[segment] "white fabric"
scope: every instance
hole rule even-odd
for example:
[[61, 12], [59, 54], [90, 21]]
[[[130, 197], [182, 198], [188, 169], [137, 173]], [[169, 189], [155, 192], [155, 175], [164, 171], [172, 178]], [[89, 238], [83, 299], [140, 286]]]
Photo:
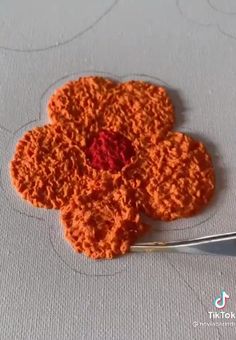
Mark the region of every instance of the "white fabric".
[[217, 194], [210, 207], [196, 217], [171, 223], [155, 223], [153, 233], [149, 239], [179, 239], [235, 230], [236, 148], [236, 12], [234, 1], [220, 1], [159, 0], [79, 1], [13, 1], [3, 0], [0, 5], [0, 155], [1, 176], [0, 195], [0, 339], [45, 340], [65, 339], [69, 340], [128, 339], [185, 339], [235, 339], [235, 327], [200, 325], [194, 327], [193, 322], [210, 322], [208, 311], [217, 311], [211, 302], [224, 289], [230, 296], [225, 310], [235, 312], [235, 258], [161, 254], [131, 254], [113, 261], [96, 262], [75, 254], [63, 240], [57, 212], [37, 209], [22, 201], [11, 186], [8, 171], [8, 164], [17, 141], [24, 132], [47, 121], [45, 106], [48, 96], [54, 88], [67, 79], [80, 75], [104, 72], [115, 77], [145, 79], [168, 84], [177, 110], [177, 129], [188, 132], [205, 142], [213, 156], [217, 174]]

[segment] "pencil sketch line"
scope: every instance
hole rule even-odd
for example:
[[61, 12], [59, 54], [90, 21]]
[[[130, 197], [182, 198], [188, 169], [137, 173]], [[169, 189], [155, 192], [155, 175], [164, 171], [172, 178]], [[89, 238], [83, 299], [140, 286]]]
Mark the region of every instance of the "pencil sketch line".
[[[111, 274], [107, 273], [108, 274], [91, 274], [78, 270], [74, 268], [66, 262], [60, 254], [56, 249], [52, 240], [51, 234], [50, 230], [51, 231], [52, 226], [49, 226], [48, 230], [49, 232], [49, 240], [52, 248], [54, 252], [61, 262], [67, 267], [74, 272], [78, 274], [79, 274], [91, 277], [101, 277], [114, 276], [123, 272], [126, 270], [126, 265], [125, 268], [119, 271], [117, 271]], [[85, 256], [85, 255], [77, 253], [76, 256]]]
[[209, 6], [214, 10], [222, 14], [231, 15], [236, 15], [236, 12], [225, 11], [221, 10], [216, 7], [215, 6], [212, 2], [212, 0], [206, 0]]
[[[169, 258], [167, 258], [167, 261], [168, 263], [177, 274], [179, 277], [179, 278], [184, 284], [194, 295], [204, 310], [208, 313], [208, 309], [202, 301], [195, 289], [191, 286], [191, 285], [184, 277], [181, 272]], [[220, 340], [222, 338], [222, 334], [218, 326], [214, 327], [217, 329], [218, 336], [218, 340]]]
[[[222, 28], [220, 24], [216, 22], [217, 23], [209, 23], [207, 24], [198, 22], [198, 21], [185, 15], [181, 6], [180, 3], [181, 0], [176, 0], [175, 4], [181, 16], [193, 23], [199, 25], [203, 27], [215, 27], [218, 31], [220, 33], [226, 37], [231, 39], [236, 40], [236, 32], [234, 36], [233, 34], [227, 32], [223, 29]], [[205, 0], [211, 10], [215, 12], [216, 11], [224, 15], [232, 16], [236, 15], [236, 12], [225, 12], [218, 9], [214, 7], [210, 1], [211, 0]], [[216, 17], [215, 20], [217, 20]]]
[[12, 48], [4, 46], [0, 46], [0, 49], [8, 51], [18, 52], [27, 53], [32, 53], [36, 52], [45, 51], [62, 46], [67, 44], [71, 42], [85, 34], [87, 32], [91, 30], [106, 16], [111, 12], [118, 3], [121, 0], [114, 0], [114, 2], [106, 9], [104, 13], [100, 16], [90, 25], [72, 37], [66, 40], [49, 46], [42, 48], [23, 49], [17, 48]]

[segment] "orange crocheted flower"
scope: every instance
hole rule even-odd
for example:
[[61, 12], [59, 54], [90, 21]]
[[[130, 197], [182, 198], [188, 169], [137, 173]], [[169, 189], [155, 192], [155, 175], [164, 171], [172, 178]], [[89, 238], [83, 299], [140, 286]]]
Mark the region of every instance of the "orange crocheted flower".
[[128, 252], [129, 248], [149, 227], [141, 222], [140, 213], [144, 212], [150, 217], [161, 220], [172, 220], [193, 215], [206, 205], [213, 195], [215, 184], [214, 171], [211, 158], [203, 144], [182, 133], [171, 131], [174, 123], [174, 109], [166, 90], [162, 87], [139, 81], [131, 81], [119, 83], [100, 77], [83, 77], [76, 81], [71, 81], [55, 91], [48, 102], [48, 112], [51, 123], [27, 132], [19, 142], [11, 165], [12, 182], [22, 197], [37, 207], [60, 209], [61, 217], [66, 238], [77, 252], [81, 252], [93, 258], [110, 258]]

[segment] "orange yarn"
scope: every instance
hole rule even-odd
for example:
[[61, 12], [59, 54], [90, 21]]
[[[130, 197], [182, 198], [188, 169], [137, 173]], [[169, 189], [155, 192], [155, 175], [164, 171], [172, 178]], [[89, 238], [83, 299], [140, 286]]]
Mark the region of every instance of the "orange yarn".
[[129, 249], [131, 244], [135, 242], [140, 235], [142, 235], [149, 228], [140, 221], [140, 216], [135, 206], [135, 200], [133, 191], [127, 186], [123, 186], [121, 176], [112, 178], [108, 177], [94, 181], [92, 188], [82, 196], [78, 189], [69, 203], [61, 209], [61, 218], [64, 225], [66, 238], [72, 245], [76, 251], [81, 252], [95, 259], [102, 258], [111, 258], [117, 255], [126, 253]]
[[[148, 228], [140, 220], [139, 211], [143, 211], [151, 217], [163, 220], [170, 220], [193, 215], [208, 203], [213, 194], [215, 185], [214, 172], [211, 159], [203, 144], [182, 133], [170, 132], [174, 121], [174, 110], [168, 94], [164, 88], [139, 81], [134, 81], [118, 84], [102, 77], [84, 77], [63, 86], [54, 93], [49, 100], [48, 111], [52, 123], [32, 130], [26, 133], [17, 145], [14, 157], [11, 163], [11, 172], [12, 182], [22, 197], [37, 207], [60, 209], [66, 238], [77, 252], [82, 252], [92, 258], [110, 258], [127, 252], [129, 248]], [[116, 173], [105, 170], [97, 170], [92, 168], [86, 154], [88, 143], [103, 130], [114, 132], [108, 136], [117, 136], [116, 132], [130, 140], [134, 149], [131, 159]], [[102, 154], [97, 158], [102, 162]]]
[[30, 202], [36, 207], [51, 208], [58, 209], [67, 203], [68, 199], [73, 193], [75, 186], [82, 174], [86, 174], [85, 161], [85, 156], [80, 147], [82, 139], [79, 134], [76, 134], [75, 125], [70, 122], [62, 127], [60, 124], [50, 125], [36, 128], [31, 131], [27, 132], [17, 145], [15, 155], [11, 163], [11, 175], [13, 183], [22, 197]]
[[135, 189], [138, 203], [143, 211], [148, 215], [157, 219], [170, 221], [178, 218], [191, 216], [199, 211], [203, 206], [207, 204], [213, 195], [215, 184], [215, 177], [211, 159], [203, 144], [182, 133], [176, 132], [169, 132], [164, 140], [142, 152], [131, 166], [126, 169], [124, 177], [127, 177], [127, 183]]
[[119, 84], [119, 85], [111, 90], [110, 93], [105, 100], [101, 102], [101, 108], [100, 110], [103, 114], [103, 118], [106, 128], [115, 131], [121, 132], [139, 147], [145, 147], [150, 142], [155, 143], [168, 131], [173, 127], [174, 119], [174, 109], [171, 101], [165, 89], [162, 87], [139, 81], [128, 81], [128, 82]]

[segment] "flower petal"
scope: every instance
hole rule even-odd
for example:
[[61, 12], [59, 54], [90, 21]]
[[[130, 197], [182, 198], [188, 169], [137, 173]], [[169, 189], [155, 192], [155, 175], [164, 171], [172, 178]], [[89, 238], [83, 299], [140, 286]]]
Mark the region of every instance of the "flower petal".
[[211, 158], [203, 144], [180, 132], [170, 132], [165, 140], [162, 141], [147, 150], [143, 150], [136, 162], [126, 168], [124, 176], [127, 178], [128, 183], [132, 185], [137, 191], [137, 198], [141, 206], [147, 215], [163, 220], [173, 220], [178, 218], [190, 216], [196, 213], [208, 203], [213, 194], [215, 186], [215, 180], [214, 171]]
[[53, 123], [66, 120], [73, 120], [89, 128], [94, 124], [96, 124], [97, 113], [97, 109], [104, 95], [106, 96], [108, 92], [115, 84], [111, 80], [101, 77], [94, 77], [82, 77], [78, 80], [68, 82], [60, 88], [58, 88], [50, 98], [48, 104], [48, 113], [50, 118]]
[[135, 242], [137, 238], [147, 230], [147, 226], [141, 223], [140, 218], [135, 206], [133, 191], [119, 183], [122, 181], [121, 177], [118, 175], [96, 180], [91, 182], [90, 190], [83, 194], [78, 190], [68, 204], [61, 209], [61, 219], [64, 226], [65, 237], [77, 252], [81, 252], [90, 257], [95, 259], [104, 258], [111, 258], [126, 253], [129, 249], [130, 245]]
[[107, 130], [109, 129], [122, 132], [125, 136], [133, 141], [136, 141], [137, 146], [145, 145], [149, 142], [155, 143], [162, 135], [172, 129], [174, 121], [174, 108], [166, 90], [162, 87], [153, 85], [142, 81], [127, 81], [129, 82], [119, 84], [118, 86], [110, 91], [110, 95], [102, 101], [100, 110], [104, 116], [104, 124]]
[[27, 200], [37, 207], [52, 208], [60, 208], [63, 204], [67, 203], [73, 192], [75, 183], [77, 183], [82, 175], [86, 173], [85, 162], [85, 157], [80, 148], [81, 137], [77, 134], [73, 123], [69, 123], [64, 126], [58, 124], [45, 126], [36, 128], [26, 133], [17, 145], [14, 157], [11, 163], [11, 173], [12, 181], [16, 188], [23, 198]]

